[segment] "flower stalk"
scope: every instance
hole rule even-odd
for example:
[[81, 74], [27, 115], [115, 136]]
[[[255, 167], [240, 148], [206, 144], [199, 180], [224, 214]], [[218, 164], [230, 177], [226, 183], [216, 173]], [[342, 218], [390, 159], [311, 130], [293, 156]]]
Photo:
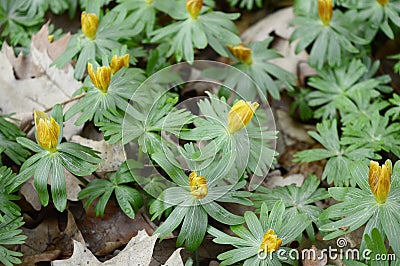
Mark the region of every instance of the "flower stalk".
[[44, 149], [52, 153], [57, 151], [58, 140], [60, 132], [60, 125], [53, 119], [55, 118], [50, 117], [45, 113], [41, 111], [35, 110], [34, 113], [34, 119], [36, 130], [36, 136], [38, 144]]
[[369, 184], [372, 192], [375, 198], [376, 202], [381, 204], [385, 203], [387, 198], [390, 191], [391, 178], [392, 172], [392, 165], [390, 160], [386, 160], [385, 165], [379, 166], [378, 162], [370, 161], [370, 165], [368, 179]]

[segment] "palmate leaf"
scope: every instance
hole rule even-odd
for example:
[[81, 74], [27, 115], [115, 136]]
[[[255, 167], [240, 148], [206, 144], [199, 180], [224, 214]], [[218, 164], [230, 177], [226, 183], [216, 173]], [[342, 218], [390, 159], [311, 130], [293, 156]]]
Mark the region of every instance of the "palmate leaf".
[[[325, 26], [321, 21], [316, 12], [302, 13], [293, 20], [292, 24], [298, 26], [293, 33], [290, 39], [292, 41], [299, 39], [299, 41], [296, 47], [296, 54], [306, 49], [307, 47], [312, 46], [309, 61], [310, 65], [320, 70], [327, 62], [330, 67], [342, 65], [342, 61], [346, 56], [348, 54], [353, 54], [359, 52], [355, 45], [360, 44], [366, 44], [367, 42], [354, 34], [352, 31], [356, 26], [354, 21], [351, 21], [352, 18], [338, 10], [334, 10], [332, 19], [329, 25]], [[315, 9], [316, 5], [312, 7]]]
[[123, 111], [127, 108], [129, 99], [131, 98], [135, 91], [145, 79], [145, 77], [142, 70], [134, 68], [126, 69], [127, 68], [119, 70], [116, 74], [112, 76], [107, 93], [103, 93], [99, 90], [90, 82], [88, 77], [85, 83], [88, 89], [88, 90], [85, 96], [68, 109], [65, 115], [65, 120], [68, 120], [77, 113], [82, 112], [82, 113], [76, 121], [75, 124], [80, 125], [88, 121], [92, 120], [96, 123], [106, 120], [104, 113], [107, 111]]
[[365, 236], [371, 234], [375, 227], [379, 232], [383, 239], [388, 239], [390, 245], [398, 257], [400, 250], [400, 241], [392, 235], [400, 233], [400, 216], [398, 215], [400, 208], [398, 201], [399, 189], [399, 182], [398, 184], [400, 162], [396, 162], [393, 168], [393, 173], [391, 181], [390, 190], [385, 203], [377, 203], [371, 191], [368, 181], [368, 163], [358, 162], [351, 164], [350, 169], [351, 175], [356, 181], [360, 188], [343, 188], [339, 187], [329, 188], [328, 192], [341, 203], [334, 204], [325, 210], [320, 216], [320, 220], [331, 219], [337, 220], [325, 224], [320, 227], [321, 231], [330, 232], [323, 238], [327, 240], [332, 239], [344, 234], [347, 234], [366, 224], [363, 239], [360, 246], [361, 251], [365, 248], [366, 241]]
[[354, 8], [359, 12], [356, 15], [359, 19], [365, 22], [368, 26], [365, 31], [365, 38], [372, 40], [375, 36], [380, 29], [385, 35], [391, 39], [395, 38], [394, 37], [393, 26], [397, 26], [397, 30], [400, 26], [400, 1], [396, 0], [388, 1], [388, 3], [384, 5], [379, 4], [376, 0], [367, 0], [363, 1], [357, 1], [353, 8]]
[[300, 162], [310, 162], [324, 159], [328, 159], [322, 175], [322, 179], [327, 179], [327, 183], [333, 183], [337, 186], [348, 186], [349, 184], [353, 186], [355, 183], [354, 179], [350, 178], [349, 164], [354, 161], [367, 161], [375, 157], [373, 149], [362, 147], [358, 149], [354, 149], [341, 143], [339, 139], [336, 120], [329, 121], [325, 119], [323, 122], [317, 124], [317, 132], [308, 132], [310, 136], [311, 136], [324, 146], [324, 149], [314, 149], [302, 151], [295, 154], [295, 161]]
[[389, 99], [390, 104], [392, 105], [390, 109], [386, 112], [385, 116], [391, 116], [392, 118], [392, 120], [397, 120], [400, 116], [400, 95], [394, 93], [392, 99]]
[[334, 68], [330, 68], [326, 67], [318, 72], [318, 76], [310, 78], [309, 85], [310, 86], [316, 89], [308, 95], [309, 105], [311, 106], [318, 107], [314, 114], [314, 118], [333, 118], [337, 116], [337, 112], [344, 106], [354, 105], [353, 98], [361, 96], [367, 99], [372, 99], [377, 97], [381, 94], [377, 90], [378, 85], [380, 85], [381, 81], [373, 78], [365, 79], [364, 76], [367, 72], [367, 68], [360, 60], [354, 59], [349, 64]]
[[29, 156], [29, 153], [23, 146], [16, 142], [16, 139], [25, 135], [16, 125], [6, 120], [5, 118], [13, 119], [8, 115], [6, 116], [0, 116], [0, 154], [4, 153], [12, 160], [19, 165], [26, 160], [24, 159]]
[[127, 162], [123, 162], [118, 169], [117, 172], [111, 174], [108, 180], [106, 179], [96, 179], [91, 181], [88, 186], [80, 191], [77, 198], [81, 200], [87, 198], [83, 207], [88, 208], [96, 198], [100, 198], [99, 199], [94, 208], [96, 215], [103, 217], [105, 209], [110, 197], [114, 193], [120, 207], [125, 214], [133, 220], [135, 216], [135, 212], [143, 205], [143, 199], [139, 191], [129, 186], [123, 184], [130, 183], [135, 181], [128, 167]]
[[13, 217], [20, 216], [20, 208], [17, 204], [11, 201], [17, 200], [21, 197], [11, 194], [13, 192], [11, 186], [15, 182], [16, 178], [16, 174], [12, 173], [11, 169], [4, 167], [0, 167], [0, 222], [4, 222], [4, 216]]
[[249, 211], [245, 212], [244, 217], [246, 227], [242, 225], [237, 225], [231, 226], [231, 229], [236, 236], [230, 236], [212, 227], [208, 227], [208, 232], [216, 237], [213, 242], [220, 244], [231, 244], [236, 248], [220, 254], [217, 258], [222, 261], [220, 265], [231, 265], [244, 260], [244, 265], [280, 265], [288, 262], [281, 256], [274, 256], [275, 251], [271, 256], [266, 255], [264, 259], [260, 257], [260, 248], [264, 235], [269, 229], [273, 229], [275, 234], [282, 239], [282, 246], [292, 241], [299, 236], [304, 229], [310, 225], [310, 221], [307, 221], [307, 214], [298, 214], [293, 216], [290, 223], [283, 223], [285, 212], [285, 205], [281, 200], [275, 202], [269, 215], [267, 205], [262, 203], [260, 219], [254, 213]]
[[167, 13], [172, 17], [178, 21], [157, 30], [151, 33], [152, 38], [151, 41], [156, 42], [165, 41], [170, 42], [171, 47], [167, 56], [175, 55], [175, 57], [178, 62], [183, 59], [190, 62], [194, 61], [194, 49], [204, 49], [208, 44], [218, 53], [224, 56], [227, 56], [225, 44], [236, 44], [240, 43], [240, 39], [237, 35], [237, 29], [232, 21], [238, 18], [240, 14], [228, 14], [217, 11], [205, 12], [211, 8], [204, 6], [202, 12], [197, 19], [192, 19], [189, 14], [185, 9], [185, 0], [179, 0], [170, 5], [165, 7]]
[[22, 217], [12, 217], [6, 216], [4, 220], [0, 222], [0, 262], [6, 266], [11, 266], [15, 264], [20, 264], [21, 260], [17, 257], [22, 257], [23, 253], [13, 251], [6, 248], [10, 245], [16, 245], [23, 244], [27, 237], [23, 235], [20, 235], [22, 231], [20, 228], [24, 223]]
[[[322, 209], [314, 205], [315, 202], [328, 198], [330, 196], [324, 188], [318, 188], [320, 182], [316, 176], [312, 175], [306, 178], [302, 186], [298, 187], [294, 184], [288, 186], [278, 187], [271, 189], [261, 186], [258, 187], [256, 193], [253, 193], [251, 197], [254, 202], [254, 206], [259, 214], [262, 204], [265, 203], [270, 210], [277, 201], [282, 199], [286, 207], [285, 217], [290, 218], [296, 214], [304, 213], [308, 215], [309, 219], [318, 225], [318, 218], [322, 211]], [[312, 227], [307, 231], [310, 238], [314, 239], [314, 231]]]
[[230, 5], [233, 6], [238, 6], [241, 8], [245, 8], [248, 10], [254, 9], [252, 8], [255, 7], [261, 8], [263, 3], [263, 0], [229, 0]]
[[361, 126], [359, 123], [350, 123], [343, 127], [343, 134], [342, 138], [341, 143], [348, 146], [353, 149], [364, 148], [370, 148], [377, 152], [383, 150], [389, 152], [393, 152], [396, 156], [400, 156], [400, 138], [399, 140], [400, 123], [396, 122], [389, 124], [389, 118], [386, 116], [381, 116], [377, 111], [371, 115], [371, 120]]
[[[11, 184], [10, 192], [16, 190], [19, 186], [25, 182], [33, 175], [34, 177], [34, 184], [42, 204], [47, 207], [49, 200], [49, 196], [47, 187], [49, 178], [50, 179], [52, 199], [57, 210], [64, 211], [67, 203], [66, 186], [64, 168], [74, 175], [81, 176], [89, 175], [98, 168], [98, 163], [103, 161], [98, 155], [98, 153], [90, 148], [76, 143], [71, 143], [65, 142], [57, 145], [57, 152], [49, 152], [33, 142], [25, 138], [17, 138], [20, 144], [37, 152], [36, 154], [27, 159], [21, 167], [20, 172], [15, 178], [15, 182]], [[56, 106], [54, 115], [56, 119], [61, 119], [59, 123], [62, 125], [62, 115], [60, 109]]]
[[44, 19], [40, 16], [34, 15], [26, 13], [26, 2], [23, 0], [10, 1], [6, 0], [0, 0], [0, 26], [2, 29], [1, 37], [9, 37], [10, 44], [13, 46], [21, 45], [25, 47], [29, 47], [30, 43], [30, 38], [33, 33], [37, 30], [36, 26], [39, 27], [39, 23]]
[[[102, 17], [99, 18], [99, 23], [95, 40], [90, 40], [84, 36], [81, 31], [71, 37], [66, 49], [51, 65], [61, 68], [73, 58], [77, 56], [77, 62], [75, 68], [74, 77], [80, 81], [83, 77], [88, 64], [89, 60], [101, 60], [101, 56], [105, 55], [111, 57], [111, 50], [120, 48], [121, 44], [117, 41], [131, 39], [138, 33], [133, 30], [134, 26], [131, 20], [128, 19], [128, 15], [126, 10], [120, 11], [118, 12], [111, 10]], [[85, 11], [99, 15], [99, 6], [96, 4], [100, 1], [87, 1], [94, 6]]]
[[160, 0], [151, 1], [143, 0], [117, 0], [118, 4], [115, 8], [114, 11], [118, 12], [123, 11], [128, 11], [128, 15], [127, 19], [132, 22], [134, 26], [133, 31], [138, 33], [145, 32], [148, 37], [152, 31], [156, 21], [156, 8]]
[[229, 107], [224, 98], [219, 99], [217, 96], [209, 94], [209, 98], [199, 101], [198, 104], [201, 114], [199, 118], [194, 120], [195, 128], [188, 131], [184, 131], [179, 134], [180, 138], [188, 140], [200, 141], [207, 140], [209, 141], [202, 154], [204, 160], [207, 159], [206, 153], [212, 157], [212, 152], [216, 153], [220, 151], [224, 153], [234, 152], [236, 155], [235, 167], [241, 173], [246, 169], [251, 175], [264, 176], [272, 165], [277, 154], [273, 149], [271, 143], [276, 137], [277, 132], [270, 130], [265, 126], [267, 119], [263, 112], [257, 112], [252, 119], [253, 123], [249, 123], [246, 128], [233, 134], [229, 134], [227, 130], [228, 121], [227, 116]]
[[271, 62], [271, 60], [282, 57], [282, 56], [273, 49], [268, 48], [274, 38], [270, 37], [260, 42], [254, 42], [248, 45], [252, 52], [253, 61], [251, 65], [240, 63], [234, 64], [233, 66], [241, 71], [245, 75], [237, 75], [236, 70], [231, 70], [228, 68], [224, 76], [218, 78], [224, 80], [224, 85], [232, 89], [236, 89], [237, 93], [248, 100], [254, 100], [257, 94], [263, 101], [265, 101], [268, 93], [275, 99], [279, 99], [280, 97], [279, 91], [283, 86], [292, 91], [293, 88], [295, 76], [277, 65]]
[[147, 97], [142, 101], [143, 96], [133, 96], [132, 105], [129, 105], [125, 111], [125, 117], [122, 113], [112, 112], [106, 112], [105, 117], [110, 121], [97, 123], [101, 130], [104, 131], [105, 137], [110, 138], [109, 143], [114, 143], [121, 140], [123, 144], [138, 140], [143, 152], [153, 153], [162, 146], [165, 135], [161, 137], [160, 132], [171, 134], [178, 135], [181, 130], [184, 130], [185, 126], [193, 121], [194, 117], [190, 112], [183, 109], [179, 109], [175, 108], [176, 100], [175, 95], [165, 94], [159, 91], [147, 92], [147, 93]]

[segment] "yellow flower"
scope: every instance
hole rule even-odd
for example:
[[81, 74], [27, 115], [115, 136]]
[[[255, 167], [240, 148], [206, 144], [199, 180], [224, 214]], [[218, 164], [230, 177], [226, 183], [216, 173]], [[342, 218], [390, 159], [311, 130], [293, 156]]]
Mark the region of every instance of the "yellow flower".
[[192, 19], [197, 19], [199, 15], [203, 5], [203, 0], [186, 0], [186, 9], [189, 14], [190, 15]]
[[240, 100], [234, 104], [228, 114], [228, 131], [231, 135], [232, 134], [242, 129], [249, 123], [253, 116], [256, 110], [259, 106], [259, 104], [255, 102], [251, 103], [252, 102], [246, 102], [242, 100]]
[[369, 184], [376, 201], [381, 204], [386, 202], [386, 200], [390, 191], [390, 187], [392, 171], [392, 165], [390, 160], [386, 160], [385, 165], [379, 166], [378, 162], [370, 161], [369, 173], [368, 177]]
[[270, 253], [275, 251], [276, 250], [280, 247], [282, 243], [282, 239], [278, 237], [277, 236], [274, 231], [275, 230], [269, 229], [265, 234], [263, 238], [262, 242], [260, 245], [260, 252], [261, 250], [264, 251], [266, 253]]
[[34, 119], [36, 130], [36, 136], [38, 144], [43, 148], [50, 152], [56, 152], [57, 150], [56, 148], [58, 143], [58, 139], [60, 132], [60, 126], [54, 119], [43, 112], [36, 110], [34, 112]]
[[109, 66], [104, 66], [97, 68], [96, 73], [94, 72], [92, 64], [88, 63], [88, 72], [91, 80], [95, 87], [99, 89], [102, 93], [107, 93], [110, 82], [111, 76], [111, 67]]
[[378, 3], [383, 6], [389, 3], [389, 0], [377, 0]]
[[110, 65], [112, 74], [114, 74], [119, 71], [122, 67], [128, 67], [129, 65], [129, 60], [130, 56], [129, 54], [125, 54], [125, 55], [118, 57], [115, 54], [112, 58]]
[[204, 176], [197, 176], [197, 173], [195, 172], [191, 172], [189, 176], [190, 194], [197, 199], [201, 199], [205, 197], [208, 193], [208, 189], [206, 180]]
[[252, 63], [252, 50], [248, 47], [243, 44], [240, 44], [235, 46], [227, 45], [227, 47], [233, 56], [241, 62], [246, 64], [251, 65]]
[[153, 0], [146, 0], [146, 2], [148, 5], [152, 5], [153, 4]]
[[318, 0], [318, 13], [321, 20], [325, 26], [329, 25], [330, 22], [333, 14], [332, 0]]
[[89, 14], [84, 11], [81, 14], [81, 29], [85, 36], [92, 40], [94, 40], [96, 36], [98, 25], [98, 19], [97, 15], [93, 13], [89, 13]]
[[54, 40], [54, 35], [48, 35], [48, 40], [51, 44]]

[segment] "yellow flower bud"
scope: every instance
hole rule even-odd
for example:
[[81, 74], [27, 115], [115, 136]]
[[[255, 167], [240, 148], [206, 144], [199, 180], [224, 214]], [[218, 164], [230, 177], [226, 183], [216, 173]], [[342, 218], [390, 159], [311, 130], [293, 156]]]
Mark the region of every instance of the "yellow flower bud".
[[38, 144], [43, 148], [50, 152], [56, 152], [57, 150], [56, 148], [58, 143], [58, 139], [60, 132], [60, 126], [54, 119], [43, 112], [36, 110], [34, 112], [34, 119], [36, 130], [36, 136]]
[[97, 68], [96, 73], [94, 72], [92, 64], [88, 63], [88, 72], [91, 80], [95, 87], [99, 89], [102, 93], [107, 93], [110, 82], [111, 76], [111, 67], [109, 66], [104, 66]]
[[369, 173], [368, 177], [369, 184], [376, 201], [381, 204], [385, 203], [387, 198], [390, 191], [391, 178], [392, 172], [392, 165], [390, 160], [386, 160], [385, 164], [381, 167], [378, 163], [374, 161], [370, 161]]
[[191, 172], [189, 176], [190, 194], [197, 199], [201, 199], [205, 197], [208, 193], [208, 189], [206, 180], [204, 176], [197, 176], [197, 173], [195, 172]]
[[48, 35], [48, 40], [51, 44], [54, 40], [54, 35]]
[[321, 20], [325, 26], [329, 25], [330, 22], [333, 14], [332, 0], [318, 0], [318, 13]]
[[227, 45], [227, 47], [233, 56], [241, 62], [246, 64], [251, 65], [252, 63], [252, 50], [248, 47], [243, 44], [240, 44], [235, 46]]
[[130, 56], [129, 54], [125, 54], [125, 55], [118, 57], [115, 54], [112, 58], [110, 65], [112, 74], [114, 74], [119, 71], [122, 67], [128, 67], [129, 65], [129, 60]]
[[89, 13], [89, 14], [84, 11], [81, 14], [81, 27], [82, 31], [86, 37], [87, 37], [91, 40], [93, 40], [97, 37], [96, 36], [98, 25], [98, 19], [97, 15], [93, 13]]
[[262, 242], [260, 245], [260, 252], [261, 250], [264, 251], [266, 253], [270, 253], [275, 251], [276, 250], [280, 247], [282, 243], [282, 239], [278, 237], [272, 229], [269, 229], [265, 234], [263, 238]]
[[148, 5], [152, 5], [153, 4], [153, 0], [146, 0], [146, 2]]
[[186, 9], [189, 14], [193, 19], [197, 19], [199, 15], [203, 5], [203, 0], [186, 0]]
[[228, 131], [231, 135], [232, 134], [242, 129], [249, 123], [253, 116], [256, 110], [259, 106], [259, 104], [255, 102], [251, 103], [252, 102], [246, 102], [242, 100], [240, 100], [234, 104], [228, 114]]
[[378, 3], [383, 6], [389, 3], [389, 0], [377, 0]]

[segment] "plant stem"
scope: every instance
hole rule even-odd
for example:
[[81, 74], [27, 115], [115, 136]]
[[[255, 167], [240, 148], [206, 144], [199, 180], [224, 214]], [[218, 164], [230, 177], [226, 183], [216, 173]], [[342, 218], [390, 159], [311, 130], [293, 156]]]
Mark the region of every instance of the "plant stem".
[[195, 265], [198, 266], [200, 265], [199, 260], [199, 255], [198, 250], [197, 248], [194, 252], [195, 258]]
[[138, 150], [137, 161], [140, 162], [144, 161], [143, 160], [144, 154], [140, 146], [139, 145]]

